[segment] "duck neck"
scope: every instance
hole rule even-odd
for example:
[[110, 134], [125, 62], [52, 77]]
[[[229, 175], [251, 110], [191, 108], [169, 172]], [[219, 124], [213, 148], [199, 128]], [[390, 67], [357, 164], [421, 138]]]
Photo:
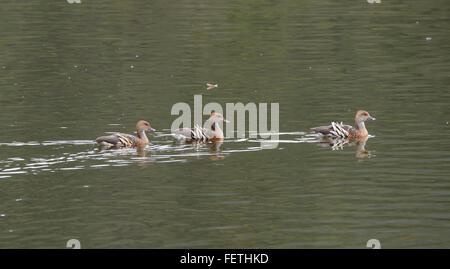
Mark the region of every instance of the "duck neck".
[[211, 130], [214, 131], [216, 139], [217, 138], [223, 139], [224, 135], [223, 132], [220, 127], [218, 123], [217, 122], [213, 122], [213, 124], [211, 126]]
[[143, 142], [141, 143], [148, 144], [149, 142], [149, 141], [144, 130], [138, 130], [138, 138]]
[[368, 136], [368, 132], [365, 126], [365, 125], [364, 121], [361, 121], [357, 119], [355, 119], [356, 124], [359, 131], [362, 137], [363, 136]]

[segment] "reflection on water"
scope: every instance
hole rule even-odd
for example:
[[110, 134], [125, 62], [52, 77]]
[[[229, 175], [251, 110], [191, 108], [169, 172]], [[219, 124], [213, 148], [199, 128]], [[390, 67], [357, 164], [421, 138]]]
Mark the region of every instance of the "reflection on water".
[[344, 138], [336, 137], [338, 138], [324, 136], [320, 136], [317, 140], [317, 145], [324, 147], [331, 147], [332, 150], [341, 150], [345, 147], [351, 147], [355, 146], [355, 150], [356, 152], [355, 156], [358, 158], [369, 158], [375, 155], [370, 151], [366, 150], [365, 146], [368, 140], [371, 136], [366, 137], [362, 137], [359, 139], [352, 139]]
[[[276, 143], [280, 146], [284, 143], [321, 143], [324, 141], [318, 136], [313, 134], [309, 134], [305, 136], [303, 132], [286, 132], [274, 134], [280, 136], [292, 136], [292, 139], [277, 140], [245, 139], [233, 139], [221, 141], [203, 142], [195, 142], [189, 143], [173, 140], [171, 135], [159, 133], [156, 138], [152, 140], [151, 144], [145, 147], [127, 148], [106, 148], [99, 146], [93, 140], [70, 140], [48, 141], [39, 142], [35, 141], [27, 142], [20, 142], [0, 143], [0, 147], [18, 147], [33, 146], [38, 153], [40, 147], [50, 147], [54, 150], [60, 151], [62, 156], [57, 156], [53, 155], [49, 158], [38, 157], [28, 158], [26, 156], [9, 158], [5, 160], [0, 160], [0, 177], [6, 178], [18, 174], [25, 174], [30, 173], [35, 175], [39, 172], [51, 172], [58, 171], [97, 168], [113, 166], [124, 166], [136, 164], [141, 166], [147, 163], [158, 163], [185, 162], [194, 157], [198, 158], [207, 157], [213, 161], [223, 160], [227, 155], [264, 150], [262, 146], [248, 146], [256, 142]], [[72, 151], [78, 148], [85, 150], [77, 152], [64, 152], [66, 145], [75, 146], [70, 148]], [[233, 144], [233, 149], [222, 149], [224, 142], [227, 146]], [[336, 149], [336, 144], [331, 148]], [[344, 145], [348, 146], [351, 144], [347, 143]], [[88, 150], [84, 149], [88, 146]]]

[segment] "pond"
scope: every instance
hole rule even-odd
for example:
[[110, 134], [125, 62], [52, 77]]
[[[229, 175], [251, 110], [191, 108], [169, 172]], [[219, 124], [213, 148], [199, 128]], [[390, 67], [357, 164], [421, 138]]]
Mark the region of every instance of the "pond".
[[[267, 1], [83, 1], [79, 3], [41, 1], [28, 2], [5, 1], [1, 4], [0, 75], [0, 248], [65, 248], [69, 239], [79, 239], [82, 248], [365, 248], [368, 239], [379, 239], [383, 248], [450, 248], [450, 105], [449, 4], [445, 1], [383, 1], [371, 4], [366, 1]], [[194, 97], [202, 96], [203, 105], [216, 102], [225, 109], [227, 103], [279, 104], [276, 147], [262, 148], [263, 138], [251, 136], [248, 125], [244, 137], [226, 137], [222, 143], [183, 144], [171, 137], [171, 125], [178, 116], [170, 112], [175, 103], [185, 103], [194, 108]], [[320, 143], [309, 128], [336, 121], [354, 125], [355, 112], [360, 109], [368, 110], [377, 120], [365, 123], [370, 135], [364, 144], [345, 145]], [[150, 143], [145, 149], [103, 149], [94, 144], [95, 138], [112, 132], [134, 133], [137, 120], [148, 120], [157, 131], [148, 134]], [[217, 88], [207, 89], [206, 83], [218, 84]]]

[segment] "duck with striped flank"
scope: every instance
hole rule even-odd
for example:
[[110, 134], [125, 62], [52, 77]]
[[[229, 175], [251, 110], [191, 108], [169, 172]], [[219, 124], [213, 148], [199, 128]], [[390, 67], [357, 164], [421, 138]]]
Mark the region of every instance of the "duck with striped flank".
[[175, 130], [172, 130], [172, 134], [175, 138], [189, 142], [197, 141], [200, 142], [205, 142], [217, 140], [223, 140], [224, 136], [223, 132], [219, 125], [220, 122], [224, 122], [228, 123], [229, 121], [225, 119], [221, 114], [216, 112], [212, 112], [208, 121], [211, 125], [210, 129], [203, 128], [198, 125], [195, 125], [194, 128], [183, 128]]
[[357, 139], [368, 136], [368, 132], [365, 126], [365, 121], [372, 120], [376, 120], [376, 118], [372, 117], [367, 111], [363, 110], [359, 110], [356, 114], [355, 118], [356, 128], [349, 125], [345, 125], [341, 122], [342, 123], [331, 122], [331, 125], [326, 126], [322, 126], [311, 128], [312, 130], [325, 136], [334, 137], [353, 139]]
[[149, 142], [145, 132], [148, 131], [156, 131], [150, 125], [147, 121], [142, 120], [137, 123], [136, 127], [137, 133], [137, 137], [133, 135], [121, 133], [116, 133], [111, 135], [98, 137], [96, 141], [99, 145], [107, 147], [145, 147]]

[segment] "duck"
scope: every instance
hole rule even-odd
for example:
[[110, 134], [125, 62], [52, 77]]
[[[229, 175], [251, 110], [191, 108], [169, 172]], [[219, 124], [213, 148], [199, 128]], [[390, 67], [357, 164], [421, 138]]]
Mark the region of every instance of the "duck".
[[195, 125], [194, 128], [181, 128], [176, 130], [172, 130], [172, 135], [179, 140], [183, 140], [187, 142], [194, 142], [192, 141], [204, 142], [222, 140], [224, 139], [224, 134], [220, 127], [219, 123], [222, 122], [228, 123], [229, 121], [225, 119], [222, 114], [213, 111], [209, 117], [208, 121], [211, 125], [210, 129], [203, 128], [198, 125]]
[[145, 132], [148, 131], [155, 131], [147, 121], [139, 120], [136, 126], [137, 133], [137, 137], [133, 135], [121, 133], [116, 133], [111, 135], [105, 136], [101, 136], [96, 138], [96, 142], [101, 146], [112, 147], [145, 147], [149, 142]]
[[376, 120], [376, 118], [372, 117], [367, 111], [363, 110], [358, 110], [355, 117], [356, 128], [349, 125], [345, 125], [341, 122], [342, 123], [331, 122], [331, 125], [325, 126], [319, 126], [310, 129], [315, 132], [325, 136], [332, 137], [336, 137], [352, 139], [357, 139], [361, 138], [368, 137], [369, 134], [365, 126], [365, 122], [369, 120]]

